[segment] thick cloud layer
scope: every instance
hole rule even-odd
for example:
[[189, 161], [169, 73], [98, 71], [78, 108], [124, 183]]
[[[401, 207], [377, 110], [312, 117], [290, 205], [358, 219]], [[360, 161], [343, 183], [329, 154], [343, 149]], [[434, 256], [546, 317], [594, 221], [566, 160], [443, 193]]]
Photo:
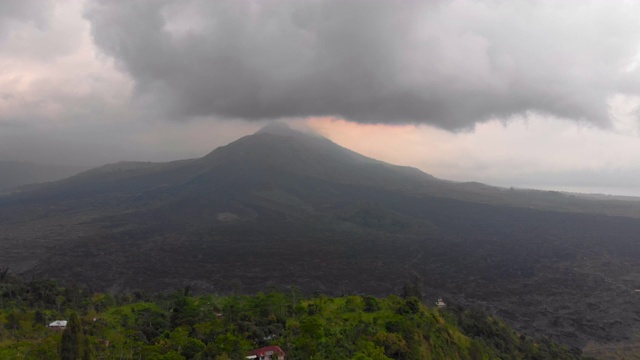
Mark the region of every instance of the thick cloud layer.
[[0, 1], [0, 24], [5, 26], [10, 22], [32, 22], [40, 24], [46, 23], [53, 6], [51, 3], [42, 2], [38, 0], [23, 0], [19, 1]]
[[367, 123], [421, 122], [449, 129], [464, 128], [493, 117], [501, 118], [533, 112], [600, 124], [608, 124], [607, 98], [619, 93], [638, 93], [640, 73], [637, 64], [640, 47], [640, 6], [637, 2], [613, 3], [604, 0], [588, 2], [460, 0], [436, 2], [371, 0], [335, 1], [194, 0], [174, 1], [93, 2], [87, 6], [85, 16], [91, 22], [94, 40], [104, 53], [113, 57], [136, 82], [137, 93], [156, 99], [155, 104], [176, 118], [207, 116], [248, 119], [318, 116], [334, 116]]
[[54, 5], [50, 2], [44, 2], [36, 0], [22, 0], [20, 1], [0, 1], [0, 54], [2, 54], [5, 41], [9, 38], [16, 32], [23, 29], [27, 26], [34, 25], [41, 29], [46, 28], [49, 22]]

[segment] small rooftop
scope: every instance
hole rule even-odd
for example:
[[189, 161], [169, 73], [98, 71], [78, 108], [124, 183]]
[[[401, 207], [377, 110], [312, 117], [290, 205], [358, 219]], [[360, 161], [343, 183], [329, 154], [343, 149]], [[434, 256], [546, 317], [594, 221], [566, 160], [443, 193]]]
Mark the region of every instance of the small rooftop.
[[261, 348], [252, 350], [246, 357], [246, 359], [269, 359], [284, 358], [285, 352], [278, 346], [269, 346]]

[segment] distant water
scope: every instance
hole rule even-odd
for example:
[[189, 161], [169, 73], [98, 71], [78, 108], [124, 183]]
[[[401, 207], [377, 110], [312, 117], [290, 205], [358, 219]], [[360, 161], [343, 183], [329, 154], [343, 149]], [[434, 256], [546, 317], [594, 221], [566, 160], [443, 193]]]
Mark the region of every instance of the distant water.
[[544, 190], [568, 192], [576, 193], [591, 194], [615, 195], [622, 196], [631, 196], [640, 197], [640, 187], [598, 187], [574, 186], [556, 185], [558, 186], [550, 185], [520, 185], [516, 186], [513, 186], [521, 189], [531, 189]]

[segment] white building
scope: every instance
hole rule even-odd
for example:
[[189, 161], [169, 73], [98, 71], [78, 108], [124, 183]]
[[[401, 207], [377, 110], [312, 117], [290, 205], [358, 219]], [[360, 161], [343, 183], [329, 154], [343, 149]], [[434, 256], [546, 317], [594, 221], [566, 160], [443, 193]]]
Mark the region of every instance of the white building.
[[47, 326], [55, 330], [63, 330], [66, 328], [67, 324], [67, 320], [57, 320], [52, 322]]

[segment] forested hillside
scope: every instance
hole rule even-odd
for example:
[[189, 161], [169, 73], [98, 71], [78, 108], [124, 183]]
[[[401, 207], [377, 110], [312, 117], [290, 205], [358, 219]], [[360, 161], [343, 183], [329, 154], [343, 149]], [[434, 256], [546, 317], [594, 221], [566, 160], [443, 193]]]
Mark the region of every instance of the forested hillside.
[[[250, 350], [269, 345], [279, 345], [286, 353], [287, 359], [581, 359], [580, 350], [569, 351], [545, 339], [533, 339], [516, 333], [499, 320], [491, 317], [480, 311], [451, 306], [446, 309], [436, 309], [425, 306], [414, 296], [390, 296], [386, 298], [359, 296], [327, 297], [322, 294], [303, 299], [295, 289], [287, 293], [265, 292], [250, 296], [191, 295], [189, 289], [161, 295], [150, 295], [140, 292], [118, 295], [98, 294], [76, 287], [60, 288], [51, 280], [23, 281], [4, 272], [0, 284], [0, 359], [243, 359]], [[57, 331], [47, 325], [55, 320], [68, 320], [65, 331]]]

